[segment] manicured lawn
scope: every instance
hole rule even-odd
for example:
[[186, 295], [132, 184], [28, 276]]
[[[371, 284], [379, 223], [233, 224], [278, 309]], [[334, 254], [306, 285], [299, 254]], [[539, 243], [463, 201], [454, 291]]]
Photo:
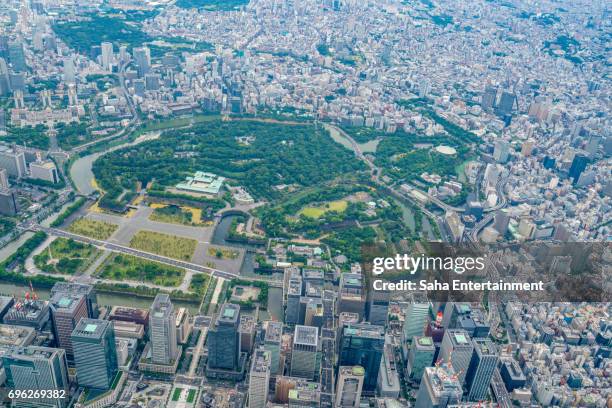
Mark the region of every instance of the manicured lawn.
[[34, 262], [37, 268], [45, 272], [52, 273], [68, 274], [71, 275], [85, 270], [102, 252], [91, 245], [77, 242], [71, 239], [61, 238], [56, 238], [44, 251], [38, 255], [34, 256]]
[[317, 219], [324, 215], [324, 214], [328, 212], [333, 211], [341, 213], [345, 211], [349, 203], [345, 200], [336, 200], [316, 206], [312, 206], [306, 207], [299, 211], [298, 216], [303, 215], [310, 218]]
[[184, 278], [185, 272], [183, 269], [150, 261], [140, 258], [128, 255], [117, 254], [113, 256], [103, 267], [99, 276], [102, 278], [121, 281], [126, 280], [148, 282], [158, 285], [172, 287], [179, 286]]
[[172, 397], [172, 401], [176, 401], [175, 402], [179, 400], [182, 390], [182, 388], [175, 388]]
[[193, 403], [195, 399], [196, 393], [197, 392], [193, 389], [188, 390], [187, 403]]
[[130, 243], [130, 247], [141, 250], [176, 259], [185, 260], [191, 260], [197, 245], [197, 241], [192, 239], [184, 238], [151, 231], [141, 230], [132, 239]]
[[100, 240], [106, 240], [117, 230], [118, 226], [115, 224], [83, 218], [82, 218], [72, 223], [68, 228], [68, 231], [81, 235]]

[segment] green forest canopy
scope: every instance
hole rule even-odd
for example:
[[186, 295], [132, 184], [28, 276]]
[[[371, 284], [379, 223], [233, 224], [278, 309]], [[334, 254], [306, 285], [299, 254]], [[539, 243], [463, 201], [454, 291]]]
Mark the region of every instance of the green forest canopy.
[[[282, 194], [273, 186], [284, 185], [297, 185], [303, 187], [323, 184], [341, 176], [365, 169], [364, 164], [354, 158], [352, 153], [333, 141], [326, 130], [309, 125], [293, 125], [264, 123], [252, 121], [236, 121], [230, 122], [215, 121], [199, 124], [187, 129], [166, 131], [159, 139], [117, 151], [102, 157], [94, 163], [94, 174], [103, 189], [115, 189], [118, 180], [123, 188], [133, 190], [138, 180], [144, 185], [153, 180], [164, 187], [173, 186], [198, 170], [216, 173], [235, 181], [244, 186], [258, 198], [275, 199]], [[236, 139], [252, 135], [256, 139], [248, 144], [241, 143]]]

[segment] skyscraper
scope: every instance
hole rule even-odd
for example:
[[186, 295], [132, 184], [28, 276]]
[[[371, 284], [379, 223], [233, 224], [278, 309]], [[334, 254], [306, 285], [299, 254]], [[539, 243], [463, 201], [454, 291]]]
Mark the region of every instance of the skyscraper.
[[300, 303], [300, 299], [302, 295], [303, 285], [301, 276], [299, 275], [299, 271], [294, 272], [289, 272], [291, 275], [287, 282], [285, 293], [286, 304], [285, 307], [285, 323], [290, 325], [299, 323]]
[[364, 368], [360, 366], [340, 366], [338, 372], [338, 376], [335, 407], [350, 408], [357, 408], [360, 406], [360, 402], [365, 374]]
[[484, 110], [489, 111], [493, 109], [496, 105], [497, 88], [492, 86], [487, 86], [482, 96], [481, 105]]
[[407, 373], [412, 381], [420, 382], [420, 381], [426, 367], [431, 366], [433, 362], [435, 351], [435, 346], [431, 337], [425, 337], [415, 336], [411, 345], [408, 358]]
[[311, 380], [314, 379], [317, 358], [318, 344], [318, 328], [309, 326], [296, 325], [294, 332], [293, 345], [291, 357], [291, 376], [303, 378]]
[[17, 178], [21, 178], [27, 176], [27, 168], [24, 153], [15, 149], [4, 146], [0, 149], [0, 168], [6, 169], [9, 175]]
[[215, 321], [208, 334], [208, 347], [209, 351], [208, 366], [213, 369], [235, 370], [238, 369], [240, 358], [240, 338], [239, 333], [240, 307], [234, 304], [226, 303], [222, 307]]
[[54, 334], [58, 347], [65, 350], [69, 360], [73, 360], [73, 346], [71, 340], [72, 333], [81, 319], [89, 317], [84, 296], [80, 294], [62, 293], [56, 293], [50, 301], [51, 314], [53, 321]]
[[[6, 385], [9, 389], [24, 390], [54, 390], [63, 391], [68, 394], [69, 385], [67, 364], [64, 350], [44, 347], [28, 346], [29, 347], [11, 349], [1, 357], [6, 376]], [[69, 398], [30, 399], [17, 399], [12, 400], [16, 406], [65, 408], [68, 404]]]
[[403, 329], [404, 342], [411, 342], [414, 336], [422, 336], [426, 326], [428, 318], [430, 305], [429, 303], [422, 303], [410, 302], [405, 310], [405, 317]]
[[4, 58], [0, 58], [0, 96], [4, 96], [9, 94], [11, 90], [10, 83], [10, 77], [7, 64]]
[[14, 72], [20, 72], [27, 71], [27, 67], [24, 53], [23, 42], [20, 40], [10, 41], [8, 46], [9, 58], [12, 67]]
[[88, 317], [93, 318], [97, 318], [97, 297], [93, 285], [71, 282], [56, 282], [51, 291], [51, 298], [58, 293], [70, 293], [75, 294], [77, 293], [82, 294], [85, 296], [88, 313]]
[[111, 321], [84, 318], [80, 320], [76, 327], [72, 333], [71, 340], [73, 348], [78, 384], [83, 387], [99, 390], [109, 390], [118, 372], [118, 366], [113, 325]]
[[3, 168], [0, 168], [0, 189], [9, 189], [10, 187], [9, 181], [8, 174], [7, 170]]
[[271, 375], [279, 374], [281, 370], [279, 365], [280, 361], [281, 342], [282, 332], [282, 323], [272, 321], [268, 321], [265, 330], [264, 345], [264, 349], [270, 353], [270, 371]]
[[580, 176], [585, 169], [589, 161], [587, 157], [583, 155], [577, 154], [574, 158], [571, 165], [569, 172], [569, 177], [573, 179], [573, 183], [576, 183], [580, 177]]
[[449, 329], [445, 331], [438, 358], [446, 363], [451, 365], [458, 378], [460, 383], [463, 384], [473, 351], [473, 345], [470, 336], [465, 330], [457, 329]]
[[369, 291], [368, 294], [369, 298], [367, 304], [368, 320], [371, 324], [385, 326], [387, 322], [390, 297], [390, 291]]
[[150, 49], [146, 47], [141, 47], [139, 48], [134, 48], [133, 53], [134, 61], [137, 65], [138, 75], [141, 78], [150, 72], [151, 60]]
[[151, 360], [154, 364], [171, 365], [176, 360], [178, 352], [176, 336], [176, 316], [174, 312], [174, 308], [168, 294], [158, 294], [155, 298], [150, 310], [149, 317], [149, 326], [151, 349]]
[[109, 42], [101, 42], [101, 61], [103, 69], [108, 71], [112, 70], [113, 59], [114, 55], [114, 51], [113, 44]]
[[499, 103], [497, 107], [499, 114], [504, 115], [508, 115], [512, 113], [515, 104], [517, 100], [516, 94], [508, 91], [503, 91], [501, 95]]
[[265, 408], [267, 403], [267, 398], [269, 390], [270, 370], [270, 366], [271, 360], [269, 352], [263, 349], [257, 349], [254, 353], [252, 359], [252, 363], [249, 378], [250, 378], [248, 391], [249, 397], [248, 408]]
[[467, 398], [471, 401], [479, 401], [484, 400], [487, 396], [489, 386], [499, 358], [494, 344], [489, 339], [473, 339], [474, 349], [466, 375], [465, 379], [467, 392]]
[[460, 402], [462, 397], [462, 389], [461, 385], [453, 371], [452, 367], [445, 365], [431, 367], [426, 367], [423, 376], [417, 395], [414, 408], [444, 408], [452, 404], [456, 404]]
[[366, 324], [351, 324], [343, 329], [340, 345], [339, 365], [346, 366], [352, 366], [357, 365], [362, 366], [365, 370], [365, 376], [363, 390], [369, 393], [373, 393], [376, 389], [379, 370], [385, 343], [384, 327]]
[[359, 315], [360, 319], [364, 317], [366, 296], [363, 284], [363, 277], [361, 273], [347, 273], [342, 273], [340, 280], [338, 307], [338, 312], [347, 312], [356, 313]]
[[76, 79], [74, 60], [72, 56], [68, 56], [63, 59], [63, 67], [64, 81], [68, 83], [75, 83]]
[[504, 163], [508, 161], [510, 148], [509, 150], [509, 145], [506, 141], [502, 140], [497, 140], [495, 143], [493, 156], [497, 163]]

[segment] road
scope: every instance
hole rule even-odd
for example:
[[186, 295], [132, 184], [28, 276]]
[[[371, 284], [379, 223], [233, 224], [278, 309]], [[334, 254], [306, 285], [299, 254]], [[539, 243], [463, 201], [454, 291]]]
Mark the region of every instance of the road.
[[507, 391], [498, 368], [496, 368], [491, 382], [491, 387], [492, 389], [499, 407], [502, 408], [511, 408], [512, 406], [511, 400], [509, 395]]
[[258, 281], [267, 283], [272, 287], [282, 287], [282, 281], [268, 280], [260, 278], [250, 277], [244, 277], [239, 274], [208, 267], [190, 262], [178, 260], [125, 246], [107, 241], [94, 239], [69, 232], [56, 228], [50, 228], [42, 226], [38, 224], [30, 223], [26, 228], [33, 231], [42, 231], [50, 235], [71, 239], [80, 242], [89, 244], [101, 249], [139, 257], [145, 259], [172, 266], [185, 269], [189, 271], [209, 274], [212, 276], [227, 279], [234, 279], [238, 278], [248, 281]]

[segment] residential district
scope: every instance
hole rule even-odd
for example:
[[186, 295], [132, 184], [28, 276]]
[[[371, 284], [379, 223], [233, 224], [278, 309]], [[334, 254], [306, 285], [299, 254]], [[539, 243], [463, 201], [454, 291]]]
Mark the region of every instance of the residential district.
[[[0, 5], [0, 399], [4, 405], [19, 407], [252, 407], [612, 407], [611, 227], [612, 139], [610, 120], [610, 3], [602, 0], [524, 2], [517, 0], [3, 0]], [[521, 282], [537, 278], [562, 295], [532, 300], [513, 294], [484, 293], [478, 301], [440, 300], [430, 291], [372, 291], [366, 254], [378, 244], [395, 253], [432, 251], [432, 243], [460, 244], [479, 251], [508, 242], [517, 246], [493, 259], [486, 273], [492, 282], [509, 275]], [[587, 278], [579, 273], [586, 264], [595, 273]]]

